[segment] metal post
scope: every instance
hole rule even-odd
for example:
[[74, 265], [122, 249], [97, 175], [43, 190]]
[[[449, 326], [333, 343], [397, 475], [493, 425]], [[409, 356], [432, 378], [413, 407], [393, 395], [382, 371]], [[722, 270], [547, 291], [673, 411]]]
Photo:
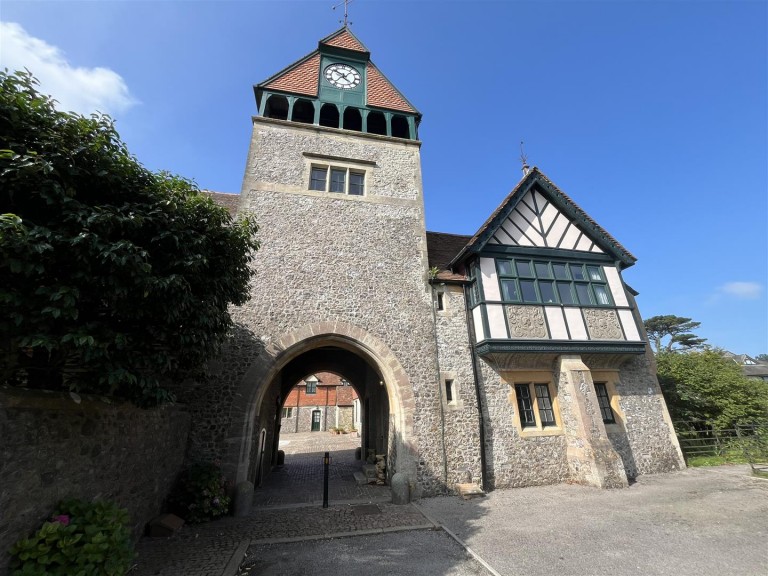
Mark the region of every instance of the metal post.
[[330, 461], [329, 452], [325, 452], [323, 461], [324, 465], [324, 475], [323, 498], [323, 508], [328, 508], [328, 495], [329, 473], [329, 463]]

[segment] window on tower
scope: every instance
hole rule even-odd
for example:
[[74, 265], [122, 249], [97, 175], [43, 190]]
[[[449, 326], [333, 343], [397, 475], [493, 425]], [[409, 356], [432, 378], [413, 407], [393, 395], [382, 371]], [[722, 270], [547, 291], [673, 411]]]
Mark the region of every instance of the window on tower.
[[312, 190], [326, 191], [326, 181], [327, 169], [316, 167], [311, 168], [310, 189]]
[[310, 169], [309, 190], [327, 192], [357, 196], [361, 196], [365, 195], [366, 175], [365, 171], [345, 167], [313, 164]]

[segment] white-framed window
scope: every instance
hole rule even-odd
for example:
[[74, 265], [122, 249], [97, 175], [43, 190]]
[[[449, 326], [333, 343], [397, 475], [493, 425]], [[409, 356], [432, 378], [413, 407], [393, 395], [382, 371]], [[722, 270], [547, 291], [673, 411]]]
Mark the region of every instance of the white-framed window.
[[292, 418], [293, 416], [293, 408], [291, 407], [284, 407], [282, 410], [282, 418]]
[[317, 393], [317, 387], [318, 379], [314, 376], [310, 376], [305, 380], [306, 388], [306, 395], [313, 395]]
[[355, 196], [361, 196], [365, 195], [366, 182], [366, 174], [364, 170], [356, 168], [313, 163], [310, 168], [309, 189], [316, 191], [345, 194]]

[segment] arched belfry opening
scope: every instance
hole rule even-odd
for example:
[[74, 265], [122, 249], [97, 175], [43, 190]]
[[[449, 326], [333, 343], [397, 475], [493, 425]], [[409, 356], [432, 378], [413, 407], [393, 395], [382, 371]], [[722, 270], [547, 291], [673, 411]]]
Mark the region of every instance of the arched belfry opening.
[[[416, 458], [413, 450], [412, 391], [405, 373], [386, 346], [360, 329], [338, 323], [336, 329], [354, 335], [334, 334], [319, 334], [311, 326], [285, 338], [287, 344], [277, 356], [271, 368], [260, 366], [251, 371], [258, 381], [244, 381], [243, 391], [249, 390], [252, 404], [242, 412], [248, 421], [244, 423], [236, 481], [267, 479], [278, 464], [278, 453], [282, 436], [281, 424], [285, 400], [298, 383], [313, 384], [317, 374], [333, 373], [353, 387], [357, 394], [360, 426], [355, 431], [361, 454], [361, 466], [369, 453], [386, 456], [386, 471], [387, 485], [395, 472], [403, 472], [413, 479], [414, 489], [416, 484]], [[322, 413], [317, 434], [318, 439], [329, 433], [332, 423], [326, 422], [327, 413]], [[264, 428], [268, 432], [265, 440], [259, 436]], [[311, 411], [323, 408], [310, 406]], [[305, 333], [306, 339], [296, 338]]]
[[280, 95], [271, 95], [267, 101], [264, 112], [264, 117], [282, 120], [288, 120], [289, 103], [287, 97]]

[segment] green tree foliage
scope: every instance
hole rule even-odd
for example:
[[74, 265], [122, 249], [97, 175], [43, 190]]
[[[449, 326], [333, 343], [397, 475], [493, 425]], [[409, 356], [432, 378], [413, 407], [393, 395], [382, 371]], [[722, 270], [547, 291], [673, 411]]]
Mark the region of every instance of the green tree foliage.
[[[644, 326], [650, 340], [654, 346], [657, 354], [663, 351], [671, 351], [677, 349], [694, 349], [702, 346], [707, 339], [698, 337], [691, 332], [700, 326], [699, 322], [692, 321], [691, 318], [680, 317], [672, 315], [655, 316], [644, 320]], [[662, 342], [667, 338], [666, 343]]]
[[768, 417], [768, 387], [765, 382], [744, 377], [738, 364], [726, 359], [716, 349], [683, 353], [663, 352], [657, 356], [658, 378], [673, 420], [704, 420], [712, 422], [719, 428], [726, 428], [738, 423], [765, 421]]
[[152, 404], [169, 399], [164, 384], [196, 373], [221, 346], [231, 325], [228, 304], [243, 304], [248, 298], [252, 254], [258, 247], [255, 222], [247, 218], [234, 223], [226, 210], [216, 205], [190, 181], [164, 173], [151, 173], [131, 156], [109, 117], [95, 114], [88, 118], [55, 110], [53, 100], [37, 92], [36, 82], [29, 74], [0, 72], [0, 309], [0, 380], [32, 387], [100, 393], [129, 398], [138, 403]]
[[768, 354], [764, 353], [757, 355], [756, 360], [763, 363], [768, 363]]

